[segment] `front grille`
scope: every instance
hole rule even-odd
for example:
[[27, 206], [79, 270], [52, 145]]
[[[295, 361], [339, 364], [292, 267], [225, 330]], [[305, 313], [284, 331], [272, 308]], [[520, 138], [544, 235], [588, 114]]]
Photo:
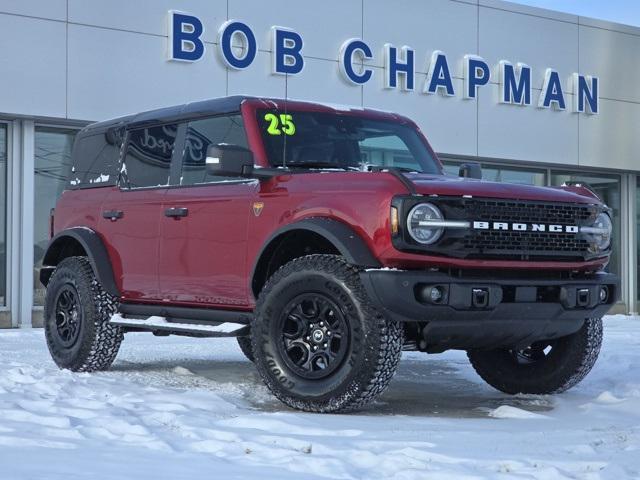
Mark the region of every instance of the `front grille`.
[[545, 255], [556, 256], [561, 252], [561, 256], [582, 256], [589, 251], [589, 243], [584, 239], [578, 239], [575, 234], [559, 233], [525, 232], [487, 231], [474, 231], [465, 237], [464, 248], [469, 251], [479, 250], [483, 252], [501, 251], [504, 253], [511, 252], [521, 255]]
[[[467, 259], [498, 260], [563, 261], [583, 261], [605, 256], [610, 252], [594, 252], [590, 244], [590, 239], [586, 234], [567, 232], [564, 226], [579, 227], [592, 225], [598, 214], [607, 208], [598, 203], [588, 204], [482, 198], [433, 196], [429, 198], [412, 196], [408, 197], [396, 197], [394, 205], [402, 210], [400, 229], [401, 235], [393, 239], [395, 246], [400, 250]], [[508, 224], [509, 229], [447, 228], [440, 240], [433, 245], [420, 245], [408, 234], [406, 226], [402, 223], [414, 205], [427, 201], [438, 206], [447, 220], [459, 220], [471, 222], [485, 222], [492, 226], [496, 222]], [[527, 230], [515, 230], [512, 224], [527, 224]], [[546, 231], [534, 231], [534, 224], [545, 225]], [[549, 225], [561, 226], [561, 232], [549, 231]]]
[[[538, 259], [569, 260], [584, 259], [591, 255], [588, 240], [579, 234], [562, 232], [544, 232], [501, 230], [469, 230], [465, 232], [461, 246], [467, 258], [497, 258], [528, 259], [532, 257]], [[574, 225], [579, 226], [592, 224], [598, 212], [594, 205], [580, 204], [562, 204], [546, 202], [533, 202], [485, 199], [465, 199], [461, 206], [465, 218], [471, 221], [495, 222], [555, 225]]]
[[463, 207], [466, 211], [469, 219], [483, 220], [501, 222], [512, 222], [558, 224], [580, 224], [591, 219], [595, 219], [596, 211], [592, 205], [561, 204], [538, 202], [527, 202], [475, 199], [466, 199]]

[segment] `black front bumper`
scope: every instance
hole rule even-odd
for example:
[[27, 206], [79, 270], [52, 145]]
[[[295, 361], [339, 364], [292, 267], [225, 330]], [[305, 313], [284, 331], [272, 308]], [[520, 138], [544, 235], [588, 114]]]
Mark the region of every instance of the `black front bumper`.
[[[562, 337], [578, 331], [586, 318], [602, 317], [619, 298], [619, 279], [614, 275], [605, 273], [587, 274], [567, 278], [533, 275], [496, 275], [460, 274], [455, 276], [435, 271], [365, 270], [360, 276], [372, 301], [387, 317], [403, 322], [413, 322], [419, 325], [415, 328], [407, 327], [407, 331], [419, 331], [421, 350], [440, 351], [451, 348], [464, 349], [526, 346], [535, 341]], [[441, 298], [432, 299], [430, 294], [434, 288], [438, 289]]]

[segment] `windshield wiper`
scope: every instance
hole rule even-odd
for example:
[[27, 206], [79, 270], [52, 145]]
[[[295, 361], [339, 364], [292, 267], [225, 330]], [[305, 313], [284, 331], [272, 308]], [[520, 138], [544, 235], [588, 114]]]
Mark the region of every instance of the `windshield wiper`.
[[351, 167], [338, 165], [334, 163], [328, 162], [287, 162], [286, 165], [288, 168], [292, 168], [325, 169], [332, 169], [348, 171], [349, 170], [359, 170], [355, 167]]
[[366, 165], [367, 171], [373, 172], [390, 171], [394, 170], [396, 171], [410, 173], [422, 173], [421, 171], [415, 168], [405, 167], [393, 166], [371, 165]]

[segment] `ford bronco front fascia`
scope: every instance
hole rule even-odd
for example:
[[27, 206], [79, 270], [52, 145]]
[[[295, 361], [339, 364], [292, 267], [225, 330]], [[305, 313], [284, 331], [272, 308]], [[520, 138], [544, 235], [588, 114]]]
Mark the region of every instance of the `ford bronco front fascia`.
[[419, 349], [432, 352], [456, 349], [512, 347], [516, 345], [528, 345], [535, 341], [552, 339], [569, 335], [580, 329], [586, 318], [599, 318], [607, 312], [619, 297], [619, 279], [614, 275], [606, 273], [578, 274], [545, 272], [541, 275], [516, 273], [499, 275], [476, 271], [453, 271], [369, 269], [360, 273], [363, 284], [377, 307], [390, 317], [402, 322], [414, 322], [420, 326], [422, 340], [418, 344]]

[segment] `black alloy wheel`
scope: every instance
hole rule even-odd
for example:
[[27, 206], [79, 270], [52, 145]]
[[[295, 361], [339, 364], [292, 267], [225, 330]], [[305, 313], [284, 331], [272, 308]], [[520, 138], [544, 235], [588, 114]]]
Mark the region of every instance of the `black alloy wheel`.
[[47, 285], [44, 309], [44, 322], [45, 336], [50, 354], [57, 365], [61, 368], [77, 371], [89, 372], [108, 369], [114, 360], [123, 338], [123, 333], [120, 327], [109, 323], [110, 318], [118, 310], [118, 299], [104, 291], [95, 274], [88, 258], [78, 256], [63, 259], [56, 267]]
[[290, 407], [313, 412], [343, 412], [361, 408], [382, 393], [391, 380], [399, 362], [404, 338], [402, 324], [384, 317], [374, 306], [361, 282], [359, 270], [346, 262], [344, 258], [334, 255], [315, 254], [294, 259], [283, 266], [269, 279], [259, 295], [251, 328], [252, 351], [259, 374], [273, 394]]
[[550, 341], [544, 342], [537, 342], [522, 350], [510, 350], [511, 355], [518, 364], [523, 365], [529, 365], [534, 364], [537, 362], [542, 362], [552, 353], [555, 343], [556, 342]]
[[349, 341], [348, 327], [345, 317], [335, 303], [325, 295], [317, 293], [305, 293], [294, 298], [285, 308], [280, 320], [282, 333], [281, 354], [287, 365], [302, 378], [311, 379], [317, 379], [327, 377], [341, 365], [345, 358], [348, 351]]
[[69, 283], [62, 286], [58, 293], [55, 303], [55, 332], [62, 346], [68, 348], [74, 345], [78, 340], [82, 322], [82, 311], [79, 304], [77, 291], [73, 284]]
[[579, 330], [572, 334], [560, 338], [535, 342], [529, 347], [522, 349], [499, 348], [488, 350], [469, 350], [467, 353], [473, 367], [480, 376], [489, 384], [500, 391], [511, 394], [549, 394], [563, 392], [576, 385], [590, 372], [598, 357], [602, 341], [603, 328], [601, 318], [587, 318]]

